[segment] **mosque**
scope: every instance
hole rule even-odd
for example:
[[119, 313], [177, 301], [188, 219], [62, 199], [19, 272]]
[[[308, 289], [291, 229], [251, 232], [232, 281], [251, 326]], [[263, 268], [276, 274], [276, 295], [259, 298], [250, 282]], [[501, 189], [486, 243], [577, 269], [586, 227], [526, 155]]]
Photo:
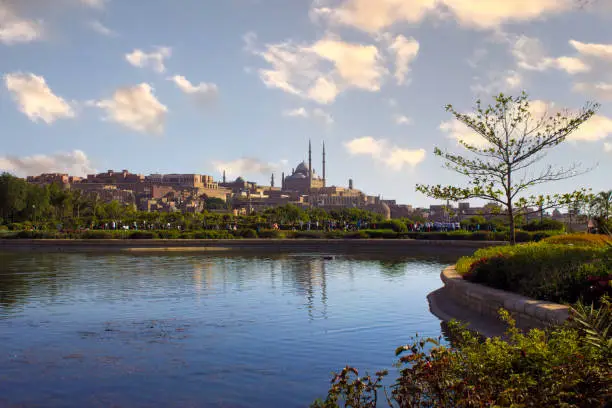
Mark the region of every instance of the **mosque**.
[[292, 191], [310, 195], [312, 191], [326, 187], [325, 170], [326, 166], [325, 155], [325, 145], [323, 141], [322, 160], [322, 177], [318, 176], [312, 166], [312, 148], [311, 143], [309, 140], [308, 161], [308, 165], [303, 161], [297, 165], [297, 167], [293, 169], [291, 174], [285, 177], [284, 171], [282, 174], [281, 183], [281, 190], [286, 191]]
[[322, 175], [318, 174], [312, 166], [312, 145], [309, 139], [308, 154], [308, 163], [302, 161], [287, 175], [283, 172], [281, 178], [281, 187], [275, 187], [274, 173], [271, 175], [270, 186], [260, 186], [253, 182], [249, 182], [240, 177], [233, 181], [227, 181], [224, 172], [223, 181], [220, 186], [231, 190], [234, 195], [233, 202], [237, 205], [252, 208], [263, 208], [291, 203], [306, 207], [318, 207], [327, 210], [346, 208], [359, 208], [364, 209], [382, 214], [386, 219], [390, 218], [390, 207], [378, 196], [368, 196], [361, 191], [353, 188], [353, 179], [348, 179], [348, 187], [334, 186], [328, 186], [326, 178], [326, 155], [324, 141], [322, 147]]

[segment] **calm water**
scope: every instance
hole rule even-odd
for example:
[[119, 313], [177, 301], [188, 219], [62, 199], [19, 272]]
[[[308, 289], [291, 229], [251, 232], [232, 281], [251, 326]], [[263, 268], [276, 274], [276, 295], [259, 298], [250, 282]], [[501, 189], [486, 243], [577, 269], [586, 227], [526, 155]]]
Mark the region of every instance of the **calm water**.
[[348, 363], [366, 371], [392, 367], [395, 347], [409, 341], [414, 334], [440, 336], [440, 321], [429, 312], [425, 295], [441, 286], [439, 271], [453, 260], [415, 258], [375, 260], [341, 256], [326, 260], [320, 255], [222, 256], [195, 254], [146, 255], [94, 254], [0, 254], [0, 406], [125, 407], [163, 406], [260, 407], [306, 407], [313, 399], [325, 396], [331, 374]]

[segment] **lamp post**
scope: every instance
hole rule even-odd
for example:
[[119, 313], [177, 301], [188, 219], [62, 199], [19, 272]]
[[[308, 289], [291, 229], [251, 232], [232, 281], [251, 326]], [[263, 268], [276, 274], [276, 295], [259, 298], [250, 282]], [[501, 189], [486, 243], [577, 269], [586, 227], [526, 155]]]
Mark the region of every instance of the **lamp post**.
[[36, 206], [34, 205], [32, 205], [33, 213], [33, 225], [35, 229], [36, 219]]

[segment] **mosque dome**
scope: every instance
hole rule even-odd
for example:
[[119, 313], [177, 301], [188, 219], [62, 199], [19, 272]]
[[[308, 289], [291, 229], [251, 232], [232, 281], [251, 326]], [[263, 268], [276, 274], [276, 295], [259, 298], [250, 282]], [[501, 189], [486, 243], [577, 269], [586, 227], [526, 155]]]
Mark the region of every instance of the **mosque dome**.
[[296, 167], [294, 174], [296, 173], [307, 174], [309, 173], [309, 169], [307, 164], [303, 161]]
[[238, 177], [235, 181], [237, 183], [245, 183], [245, 181], [242, 177]]

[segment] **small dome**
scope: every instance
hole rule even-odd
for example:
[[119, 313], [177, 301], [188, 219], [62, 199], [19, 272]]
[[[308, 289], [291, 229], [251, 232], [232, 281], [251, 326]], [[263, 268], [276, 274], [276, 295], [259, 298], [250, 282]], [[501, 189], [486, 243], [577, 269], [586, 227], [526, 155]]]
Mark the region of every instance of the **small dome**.
[[242, 177], [238, 177], [235, 181], [237, 183], [245, 183], [245, 181]]

